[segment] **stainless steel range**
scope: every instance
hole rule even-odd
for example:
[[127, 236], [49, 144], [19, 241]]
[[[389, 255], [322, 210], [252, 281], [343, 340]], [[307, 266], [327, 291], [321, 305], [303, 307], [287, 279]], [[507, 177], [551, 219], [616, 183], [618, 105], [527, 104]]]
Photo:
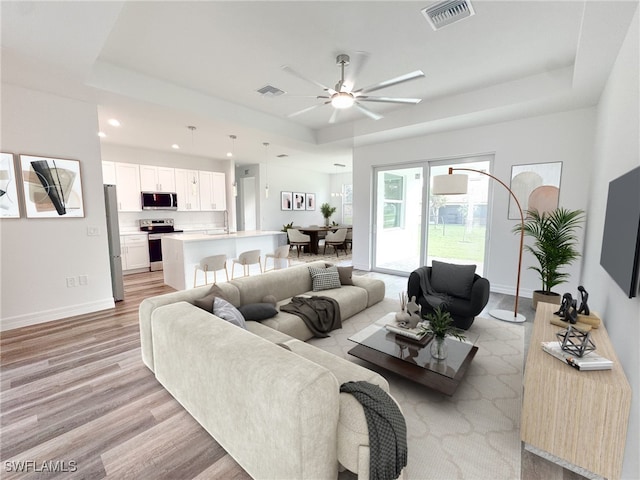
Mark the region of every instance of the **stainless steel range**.
[[148, 237], [150, 264], [150, 271], [163, 270], [162, 255], [162, 249], [161, 240], [163, 235], [182, 232], [183, 231], [174, 229], [174, 220], [170, 218], [165, 219], [143, 219], [139, 220], [140, 230], [149, 233]]

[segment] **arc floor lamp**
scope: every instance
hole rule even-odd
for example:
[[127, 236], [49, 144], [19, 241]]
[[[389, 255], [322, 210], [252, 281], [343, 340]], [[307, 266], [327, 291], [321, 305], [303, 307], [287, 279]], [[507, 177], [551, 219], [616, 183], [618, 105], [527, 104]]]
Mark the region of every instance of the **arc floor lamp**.
[[467, 194], [468, 175], [464, 174], [454, 174], [453, 171], [464, 171], [473, 172], [487, 176], [501, 184], [509, 193], [513, 198], [518, 208], [521, 222], [520, 235], [519, 256], [518, 261], [514, 311], [502, 310], [498, 309], [490, 311], [489, 314], [495, 318], [505, 321], [517, 323], [525, 322], [526, 319], [524, 315], [518, 313], [519, 295], [521, 269], [524, 240], [524, 215], [520, 204], [517, 198], [511, 189], [503, 182], [494, 176], [490, 174], [480, 170], [465, 168], [456, 168], [450, 167], [447, 175], [442, 175], [434, 176], [433, 180], [432, 195], [446, 195]]

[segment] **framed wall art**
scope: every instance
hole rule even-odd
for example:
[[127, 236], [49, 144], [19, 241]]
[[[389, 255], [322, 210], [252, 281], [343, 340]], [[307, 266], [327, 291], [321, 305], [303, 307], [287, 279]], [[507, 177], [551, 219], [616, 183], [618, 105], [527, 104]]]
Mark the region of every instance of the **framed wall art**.
[[292, 210], [292, 192], [286, 192], [282, 191], [281, 194], [281, 210]]
[[305, 210], [305, 206], [306, 204], [305, 200], [306, 198], [305, 193], [295, 192], [293, 194], [293, 210]]
[[22, 176], [25, 207], [27, 218], [45, 218], [84, 217], [81, 177], [80, 170], [80, 162], [76, 160], [53, 158], [25, 155], [20, 155], [20, 165]]
[[316, 210], [315, 193], [306, 193], [306, 210]]
[[[511, 189], [518, 200], [525, 216], [527, 210], [537, 209], [540, 213], [553, 211], [558, 207], [562, 162], [552, 162], [524, 165], [513, 165], [511, 176]], [[509, 196], [508, 219], [521, 219], [514, 200]]]
[[20, 212], [17, 187], [18, 181], [16, 177], [16, 172], [14, 158], [13, 154], [9, 153], [0, 153], [0, 218], [20, 218]]

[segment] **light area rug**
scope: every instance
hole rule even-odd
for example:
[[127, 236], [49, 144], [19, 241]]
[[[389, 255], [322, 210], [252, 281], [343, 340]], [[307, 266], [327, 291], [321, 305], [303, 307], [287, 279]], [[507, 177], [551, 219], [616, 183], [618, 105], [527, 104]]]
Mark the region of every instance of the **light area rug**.
[[[520, 324], [512, 324], [489, 318], [477, 318], [469, 331], [469, 336], [477, 335], [478, 351], [457, 391], [451, 396], [442, 394], [351, 356], [347, 352], [355, 345], [347, 339], [358, 331], [398, 308], [398, 301], [387, 298], [378, 304], [343, 322], [343, 328], [335, 331], [327, 338], [314, 338], [308, 342], [378, 372], [389, 381], [391, 393], [401, 406], [407, 422], [408, 442], [408, 464], [404, 472], [405, 480], [440, 479], [472, 479], [511, 480], [520, 478], [521, 450], [519, 427], [522, 396], [524, 341], [524, 327]], [[344, 480], [355, 478], [348, 471], [339, 476]]]

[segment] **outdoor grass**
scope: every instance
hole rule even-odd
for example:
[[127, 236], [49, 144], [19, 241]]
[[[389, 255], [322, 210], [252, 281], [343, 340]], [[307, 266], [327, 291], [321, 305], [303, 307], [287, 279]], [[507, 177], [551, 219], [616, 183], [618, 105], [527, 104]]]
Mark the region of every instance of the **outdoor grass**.
[[473, 226], [470, 232], [466, 232], [465, 225], [430, 225], [428, 237], [428, 253], [430, 257], [452, 258], [471, 261], [479, 263], [484, 262], [485, 235], [486, 227], [482, 226]]

